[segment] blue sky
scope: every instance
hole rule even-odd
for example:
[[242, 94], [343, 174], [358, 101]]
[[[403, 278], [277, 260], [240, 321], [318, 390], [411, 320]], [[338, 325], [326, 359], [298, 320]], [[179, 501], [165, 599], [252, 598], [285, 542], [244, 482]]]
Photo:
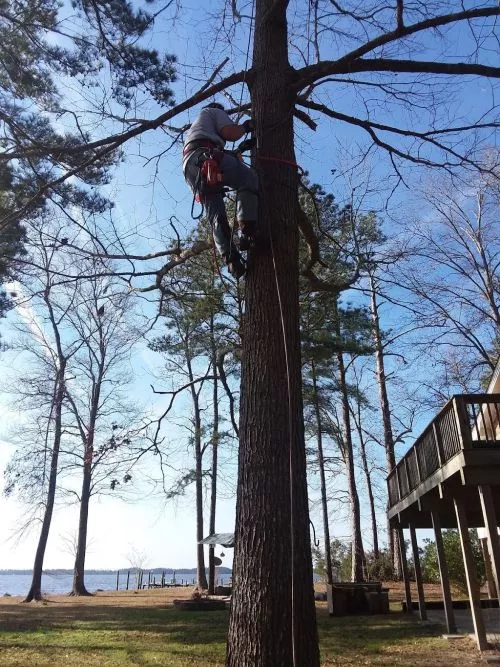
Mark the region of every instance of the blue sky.
[[[190, 230], [193, 224], [189, 214], [192, 196], [183, 179], [180, 168], [180, 146], [163, 153], [170, 142], [168, 135], [158, 130], [146, 134], [137, 142], [126, 148], [128, 158], [118, 169], [107, 191], [117, 202], [115, 217], [121, 229], [130, 231], [131, 247], [141, 252], [156, 251], [170, 238], [169, 217], [175, 214], [181, 235]], [[147, 495], [130, 505], [108, 498], [92, 501], [89, 526], [90, 542], [87, 567], [125, 567], [130, 548], [141, 548], [150, 552], [150, 566], [186, 567], [195, 565], [195, 520], [192, 496], [167, 506], [161, 498]], [[367, 162], [366, 169], [351, 169], [359, 150], [368, 145], [365, 133], [337, 121], [323, 119], [316, 134], [297, 124], [297, 160], [310, 174], [311, 180], [334, 192], [340, 202], [348, 201], [353, 186], [360, 210], [380, 209], [386, 200], [389, 188], [388, 168], [379, 154], [374, 154]], [[235, 42], [230, 46], [224, 43], [222, 34], [213, 30], [217, 23], [214, 16], [220, 3], [192, 2], [183, 4], [183, 11], [172, 24], [166, 16], [158, 20], [151, 44], [177, 55], [179, 63], [179, 81], [173, 85], [176, 100], [180, 101], [199, 87], [204, 77], [229, 54], [231, 60], [223, 71], [223, 75], [243, 67], [246, 55], [248, 31], [244, 20], [237, 29]], [[0, 568], [31, 566], [36, 542], [36, 532], [17, 544], [8, 538], [16, 530], [24, 508], [10, 499], [2, 501], [2, 521], [0, 525]], [[478, 113], [492, 101], [490, 85], [470, 78], [462, 88], [449, 87], [449, 110], [451, 116], [466, 117], [472, 112]], [[75, 521], [75, 507], [57, 509], [45, 562], [46, 567], [72, 567], [72, 556], [64, 551], [60, 536], [71, 531]], [[152, 409], [159, 409], [161, 402], [150, 394], [151, 372], [160, 364], [159, 357], [142, 346], [134, 359], [135, 380], [134, 393], [140, 401], [146, 400]], [[346, 88], [338, 86], [321, 93], [324, 100], [331, 100], [337, 110], [347, 113], [358, 108], [360, 100]], [[2, 428], [0, 432], [0, 466], [2, 470], [12, 451], [5, 426], [12, 425], [19, 416], [1, 402]], [[407, 215], [412, 193], [402, 187], [391, 199], [384, 216], [389, 230], [392, 218]], [[217, 531], [231, 532], [234, 522], [234, 497], [219, 501]], [[412, 114], [407, 110], [387, 111], [380, 105], [378, 121], [418, 123], [418, 113]], [[471, 41], [465, 30], [457, 30], [453, 38], [466, 57]], [[0, 376], [17, 362], [11, 354], [0, 356]], [[341, 514], [333, 532], [339, 536], [347, 536], [349, 530]], [[194, 109], [174, 120], [173, 125], [180, 126], [192, 120], [198, 109]], [[412, 169], [408, 174], [410, 184], [424, 179], [424, 173]], [[151, 118], [161, 111], [150, 103], [140, 111]], [[242, 13], [250, 13], [250, 3], [239, 3]], [[224, 565], [231, 565], [231, 550], [226, 550]], [[333, 45], [325, 48], [326, 57], [335, 56]], [[238, 101], [242, 91], [239, 85], [231, 91]], [[9, 337], [8, 324], [1, 323], [5, 338]], [[182, 442], [183, 434], [172, 426], [178, 440]], [[431, 44], [427, 43], [428, 52], [421, 56], [432, 57]], [[319, 512], [313, 516], [319, 534]], [[146, 312], [152, 313], [154, 305], [146, 305]], [[293, 11], [302, 4], [297, 2], [290, 5]], [[180, 457], [179, 468], [186, 464]], [[179, 411], [187, 404], [179, 402]], [[381, 514], [381, 527], [386, 524]], [[369, 514], [365, 506], [364, 519]]]

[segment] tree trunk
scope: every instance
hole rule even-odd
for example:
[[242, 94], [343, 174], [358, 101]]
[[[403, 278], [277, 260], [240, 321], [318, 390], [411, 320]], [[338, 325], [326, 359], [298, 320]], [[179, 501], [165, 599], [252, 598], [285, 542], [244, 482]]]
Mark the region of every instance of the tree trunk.
[[[364, 552], [362, 540], [359, 497], [357, 490], [354, 462], [354, 452], [351, 427], [349, 402], [345, 367], [343, 354], [340, 349], [337, 353], [338, 379], [342, 410], [343, 436], [342, 455], [346, 471], [347, 483], [351, 514], [351, 553], [352, 557], [351, 564], [351, 580], [355, 582], [362, 582], [364, 578], [363, 572], [364, 558]], [[336, 301], [335, 303], [335, 332], [340, 345], [342, 339], [340, 319]]]
[[[497, 335], [500, 333], [500, 311], [497, 299], [498, 289], [496, 285], [495, 272], [494, 267], [488, 259], [481, 231], [484, 197], [484, 193], [477, 195], [477, 228], [474, 238], [475, 245], [481, 259], [478, 268], [478, 273], [483, 284], [483, 294], [491, 313], [491, 317], [495, 324]], [[496, 358], [491, 360], [493, 371], [497, 362]]]
[[102, 344], [100, 350], [101, 354], [97, 374], [93, 382], [89, 417], [86, 435], [83, 466], [83, 476], [80, 503], [77, 550], [74, 567], [72, 595], [79, 596], [90, 595], [85, 585], [85, 564], [87, 540], [89, 505], [90, 501], [93, 469], [95, 432], [99, 410], [100, 395], [105, 369], [105, 352]]
[[362, 582], [364, 579], [363, 571], [364, 557], [361, 528], [359, 496], [358, 495], [355, 475], [354, 460], [354, 454], [351, 428], [345, 366], [342, 352], [337, 352], [337, 358], [339, 373], [339, 387], [341, 395], [343, 428], [344, 441], [343, 446], [343, 457], [346, 470], [347, 482], [351, 513], [351, 533], [352, 537], [351, 548], [352, 559], [351, 564], [351, 580], [355, 582]]
[[204, 591], [208, 588], [205, 565], [204, 550], [204, 545], [200, 543], [204, 536], [203, 503], [203, 476], [202, 459], [201, 434], [201, 424], [199, 403], [196, 399], [195, 412], [195, 455], [196, 461], [195, 465], [196, 477], [196, 525], [197, 547], [197, 586]]
[[195, 468], [196, 472], [196, 522], [197, 544], [197, 586], [205, 591], [208, 587], [206, 574], [204, 552], [204, 545], [199, 543], [204, 538], [203, 499], [203, 472], [202, 461], [203, 455], [201, 441], [201, 423], [199, 403], [196, 399], [195, 412], [195, 450], [196, 464]]
[[[196, 528], [197, 550], [197, 587], [203, 590], [207, 590], [208, 584], [206, 575], [204, 551], [204, 545], [200, 543], [204, 536], [203, 501], [203, 465], [202, 467], [203, 454], [201, 438], [201, 414], [198, 393], [193, 383], [191, 389], [193, 408], [194, 434], [195, 460], [195, 477], [196, 499]], [[190, 383], [194, 380], [189, 350], [187, 347], [186, 352], [187, 365]]]
[[317, 428], [317, 437], [318, 463], [320, 475], [321, 496], [325, 550], [325, 566], [328, 585], [333, 583], [333, 578], [331, 552], [330, 546], [331, 542], [329, 528], [328, 503], [327, 496], [322, 434], [322, 423], [317, 383], [316, 372], [314, 361], [311, 362], [311, 371], [313, 387], [313, 400], [315, 412]]
[[[387, 390], [383, 348], [375, 286], [373, 275], [370, 276], [371, 316], [372, 314], [373, 335], [379, 392], [380, 408], [382, 417], [384, 437], [384, 445], [386, 456], [386, 469], [388, 474], [392, 471], [396, 464], [395, 457], [395, 449], [391, 418], [391, 413]], [[389, 522], [387, 523], [388, 539], [388, 543], [391, 560], [396, 578], [401, 579], [401, 574], [399, 551], [399, 534], [397, 530], [391, 529]]]
[[375, 558], [379, 558], [379, 552], [378, 533], [376, 513], [372, 482], [366, 454], [366, 443], [361, 424], [361, 407], [358, 400], [357, 407], [357, 418], [355, 422], [359, 440], [364, 475], [366, 480], [368, 495], [370, 510], [372, 530], [373, 554]]
[[[212, 458], [211, 481], [211, 495], [209, 525], [209, 534], [215, 533], [217, 490], [218, 452], [219, 430], [218, 389], [217, 347], [214, 335], [214, 320], [212, 316], [210, 323], [212, 365], [214, 377], [213, 384], [213, 414], [212, 437]], [[215, 546], [210, 545], [209, 550], [209, 575], [208, 588], [209, 594], [214, 594], [216, 585], [215, 576]]]
[[86, 449], [83, 472], [83, 478], [80, 505], [77, 551], [75, 559], [73, 578], [73, 585], [71, 595], [76, 596], [87, 596], [91, 595], [85, 585], [85, 565], [87, 538], [88, 520], [89, 505], [91, 492], [92, 464], [93, 452], [93, 436], [90, 434]]
[[65, 377], [66, 361], [64, 358], [60, 360], [60, 367], [57, 376], [54, 399], [54, 438], [52, 448], [51, 460], [48, 489], [43, 520], [34, 562], [31, 587], [24, 601], [42, 600], [41, 583], [44, 557], [48, 539], [53, 512], [55, 498], [61, 437], [62, 408], [65, 389]]
[[[319, 655], [313, 587], [312, 558], [310, 541], [302, 396], [299, 319], [298, 253], [298, 179], [295, 167], [280, 162], [258, 159], [261, 192], [259, 222], [262, 240], [258, 248], [250, 252], [248, 273], [246, 279], [246, 309], [243, 326], [242, 384], [241, 388], [239, 469], [235, 533], [234, 586], [228, 636], [227, 665], [231, 667], [283, 667], [296, 666], [319, 667]], [[293, 128], [294, 95], [292, 87], [293, 71], [288, 62], [286, 8], [288, 3], [271, 0], [256, 0], [253, 63], [252, 103], [259, 155], [295, 162]], [[277, 294], [276, 280], [279, 285], [280, 301]]]

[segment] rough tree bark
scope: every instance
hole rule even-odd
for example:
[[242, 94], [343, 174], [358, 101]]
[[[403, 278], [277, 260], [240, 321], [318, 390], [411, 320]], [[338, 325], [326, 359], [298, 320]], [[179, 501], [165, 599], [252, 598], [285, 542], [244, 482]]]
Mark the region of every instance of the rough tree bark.
[[[260, 247], [250, 254], [246, 288], [246, 309], [243, 326], [242, 388], [241, 392], [239, 474], [235, 533], [234, 586], [228, 636], [227, 665], [231, 667], [281, 667], [298, 666], [319, 667], [319, 656], [314, 599], [307, 491], [300, 355], [298, 263], [298, 181], [296, 168], [288, 164], [260, 159], [258, 164], [261, 190], [259, 224], [263, 239]], [[286, 9], [287, 1], [256, 0], [251, 98], [260, 155], [295, 162], [293, 123], [293, 70], [288, 62]], [[281, 305], [277, 295], [276, 279], [279, 285]]]
[[[370, 306], [372, 319], [373, 333], [373, 338], [377, 371], [377, 379], [379, 390], [380, 409], [382, 418], [384, 438], [384, 445], [386, 457], [386, 468], [388, 475], [396, 465], [395, 456], [395, 446], [391, 418], [391, 413], [387, 390], [383, 348], [379, 316], [374, 277], [370, 274], [369, 278], [370, 292]], [[396, 578], [401, 578], [401, 573], [399, 553], [399, 534], [397, 530], [392, 530], [388, 522], [387, 526], [389, 551]]]

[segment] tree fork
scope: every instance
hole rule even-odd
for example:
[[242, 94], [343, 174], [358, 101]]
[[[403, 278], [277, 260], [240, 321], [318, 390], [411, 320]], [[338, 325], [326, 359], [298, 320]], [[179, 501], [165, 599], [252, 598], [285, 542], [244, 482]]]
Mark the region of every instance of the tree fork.
[[[246, 312], [244, 325], [241, 394], [239, 472], [235, 536], [234, 587], [228, 637], [227, 666], [232, 667], [267, 667], [301, 665], [319, 667], [319, 656], [313, 588], [303, 418], [299, 321], [298, 246], [299, 236], [297, 216], [298, 180], [296, 169], [289, 165], [267, 161], [257, 165], [261, 182], [259, 225], [264, 241], [250, 256], [246, 287]], [[295, 161], [293, 126], [294, 95], [292, 90], [293, 72], [288, 61], [287, 44], [286, 2], [256, 0], [253, 63], [254, 78], [251, 88], [252, 104], [259, 154]], [[276, 280], [279, 284], [281, 305], [277, 293]]]

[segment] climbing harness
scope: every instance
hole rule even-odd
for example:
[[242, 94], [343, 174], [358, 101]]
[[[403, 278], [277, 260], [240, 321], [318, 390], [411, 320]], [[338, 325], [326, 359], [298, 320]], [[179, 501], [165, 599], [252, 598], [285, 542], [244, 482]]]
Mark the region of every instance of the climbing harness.
[[[193, 142], [194, 146], [185, 150], [184, 155], [201, 148], [205, 149], [195, 158], [198, 172], [194, 188], [191, 210], [191, 217], [196, 220], [200, 219], [204, 213], [206, 201], [213, 197], [223, 196], [231, 190], [223, 185], [223, 172], [220, 165], [223, 155], [233, 153], [238, 157], [240, 151], [224, 151], [208, 142]], [[229, 271], [237, 281], [246, 273], [246, 263], [239, 253], [234, 243], [234, 226], [230, 232], [229, 251], [225, 258]], [[198, 215], [194, 214], [195, 201], [200, 203], [202, 208]], [[236, 210], [238, 193], [236, 193], [235, 212]], [[216, 260], [217, 270], [221, 278], [219, 267]], [[215, 244], [214, 244], [214, 255], [216, 261]], [[244, 189], [252, 191], [249, 187]]]
[[[215, 188], [222, 183], [223, 175], [219, 163], [211, 151], [208, 153], [203, 155], [200, 171], [201, 178], [204, 186], [209, 189], [211, 188]], [[198, 194], [198, 201], [202, 201], [200, 194]]]
[[[206, 149], [197, 156], [198, 175], [195, 183], [191, 211], [191, 217], [196, 220], [202, 217], [206, 200], [212, 197], [222, 196], [231, 190], [223, 185], [223, 172], [220, 166], [221, 159], [224, 154], [230, 154], [241, 160], [241, 152], [252, 148], [254, 144], [251, 139], [242, 142], [235, 151], [223, 151], [209, 142], [193, 142], [193, 147], [185, 149], [185, 155], [200, 148]], [[255, 245], [255, 237], [252, 227], [252, 234], [248, 234], [248, 230], [241, 229], [240, 245], [237, 247], [234, 242], [234, 235], [237, 228], [236, 213], [238, 205], [238, 196], [240, 192], [245, 191], [258, 195], [258, 190], [244, 186], [236, 192], [233, 226], [229, 226], [231, 230], [229, 242], [230, 256], [234, 251], [233, 262], [229, 256], [226, 261], [230, 272], [237, 280], [246, 272], [246, 263], [236, 250], [245, 251]], [[194, 207], [196, 202], [201, 204], [201, 210], [198, 215], [194, 215]], [[234, 266], [239, 265], [239, 269]]]
[[[206, 199], [224, 192], [223, 182], [223, 173], [220, 167], [220, 160], [223, 153], [220, 149], [216, 149], [211, 143], [201, 142], [196, 142], [199, 144], [189, 151], [190, 152], [202, 147], [207, 149], [197, 157], [198, 162], [197, 166], [199, 167], [198, 176], [195, 184], [191, 209], [191, 217], [197, 221], [203, 216], [203, 204]], [[194, 214], [195, 203], [201, 204], [202, 208], [198, 215]]]

